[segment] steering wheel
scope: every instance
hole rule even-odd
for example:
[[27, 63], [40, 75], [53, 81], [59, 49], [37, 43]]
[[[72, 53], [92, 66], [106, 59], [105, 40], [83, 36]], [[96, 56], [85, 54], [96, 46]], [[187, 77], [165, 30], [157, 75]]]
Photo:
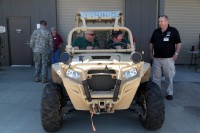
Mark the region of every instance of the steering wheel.
[[122, 47], [122, 49], [127, 49], [127, 43], [123, 42], [115, 42], [108, 45], [109, 50], [110, 49], [113, 48], [111, 49], [116, 49], [116, 46], [113, 45], [117, 44], [119, 44], [117, 45]]

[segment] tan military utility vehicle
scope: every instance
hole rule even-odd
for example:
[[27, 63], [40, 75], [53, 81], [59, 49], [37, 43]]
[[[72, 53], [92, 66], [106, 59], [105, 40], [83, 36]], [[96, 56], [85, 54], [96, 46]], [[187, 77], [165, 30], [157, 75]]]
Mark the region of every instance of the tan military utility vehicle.
[[[92, 114], [113, 113], [117, 110], [134, 109], [139, 115], [139, 117], [144, 127], [150, 130], [155, 130], [161, 128], [162, 124], [164, 123], [165, 113], [164, 99], [158, 86], [154, 82], [149, 81], [150, 73], [150, 64], [143, 61], [142, 56], [139, 52], [135, 52], [135, 47], [132, 34], [130, 30], [124, 26], [124, 19], [122, 13], [118, 11], [88, 11], [84, 12], [79, 12], [76, 16], [76, 27], [69, 32], [68, 39], [68, 43], [66, 47], [66, 52], [62, 53], [61, 58], [61, 62], [52, 65], [52, 74], [53, 82], [46, 85], [43, 92], [41, 103], [41, 119], [42, 125], [45, 130], [50, 132], [59, 130], [61, 128], [62, 124], [63, 115], [67, 113], [70, 109], [69, 103], [71, 102], [75, 110], [88, 110]], [[81, 35], [85, 30], [94, 30], [98, 40], [99, 38], [100, 45], [99, 49], [85, 50], [77, 50], [72, 47], [72, 42], [76, 37]], [[131, 48], [117, 49], [118, 48], [107, 49], [107, 45], [106, 43], [111, 37], [111, 32], [121, 30], [129, 41]], [[126, 44], [121, 43], [121, 46]]]

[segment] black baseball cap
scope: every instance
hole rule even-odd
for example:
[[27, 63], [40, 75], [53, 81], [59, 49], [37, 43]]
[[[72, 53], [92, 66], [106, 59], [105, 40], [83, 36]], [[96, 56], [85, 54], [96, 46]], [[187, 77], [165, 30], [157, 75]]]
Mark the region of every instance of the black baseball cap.
[[41, 19], [40, 24], [46, 26], [47, 24], [48, 23], [44, 20], [42, 20]]

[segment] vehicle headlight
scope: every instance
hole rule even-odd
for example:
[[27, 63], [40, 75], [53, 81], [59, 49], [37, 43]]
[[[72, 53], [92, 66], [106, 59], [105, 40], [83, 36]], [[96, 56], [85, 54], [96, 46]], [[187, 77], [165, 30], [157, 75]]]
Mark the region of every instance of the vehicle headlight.
[[71, 69], [68, 69], [66, 73], [67, 76], [71, 78], [76, 79], [80, 78], [80, 74], [77, 72]]
[[134, 69], [131, 69], [125, 72], [124, 71], [123, 77], [125, 77], [127, 79], [131, 78], [137, 75], [137, 71], [134, 67]]

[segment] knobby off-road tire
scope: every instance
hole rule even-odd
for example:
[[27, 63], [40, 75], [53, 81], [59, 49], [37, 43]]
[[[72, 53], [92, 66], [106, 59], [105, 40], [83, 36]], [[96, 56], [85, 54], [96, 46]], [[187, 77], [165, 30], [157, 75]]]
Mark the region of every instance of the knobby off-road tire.
[[50, 83], [46, 85], [43, 91], [41, 102], [41, 122], [44, 129], [45, 130], [49, 132], [54, 132], [60, 129], [62, 125], [62, 117], [63, 117], [61, 113], [62, 105], [62, 98], [61, 91], [62, 93], [61, 86], [59, 84], [55, 83]]
[[144, 113], [139, 114], [140, 119], [143, 125], [146, 129], [152, 130], [156, 130], [162, 127], [163, 123], [164, 123], [165, 115], [165, 110], [164, 99], [161, 93], [161, 91], [158, 85], [155, 83], [151, 81], [149, 81], [141, 84], [139, 88], [139, 97], [141, 105], [143, 109]]

